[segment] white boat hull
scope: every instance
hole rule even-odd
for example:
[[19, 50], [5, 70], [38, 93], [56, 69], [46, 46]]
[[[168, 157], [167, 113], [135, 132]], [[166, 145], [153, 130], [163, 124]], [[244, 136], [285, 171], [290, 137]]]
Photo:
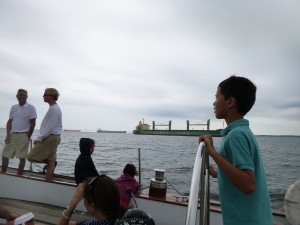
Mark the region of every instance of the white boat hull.
[[[76, 185], [73, 178], [61, 177], [56, 177], [54, 181], [52, 182], [45, 181], [44, 177], [45, 176], [37, 173], [26, 171], [23, 176], [16, 176], [16, 169], [14, 170], [10, 168], [11, 173], [4, 174], [0, 172], [0, 181], [1, 185], [0, 192], [0, 197], [22, 200], [48, 204], [62, 207], [66, 207], [70, 200], [74, 192]], [[188, 206], [188, 204], [186, 200], [168, 193], [166, 197], [153, 197], [148, 195], [148, 189], [145, 189], [135, 196], [135, 203], [132, 199], [131, 204], [135, 205], [136, 202], [137, 207], [144, 210], [150, 214], [158, 225], [181, 225], [185, 224]], [[217, 202], [212, 201], [210, 207], [210, 224], [217, 225], [222, 225], [222, 217], [220, 208]], [[283, 213], [277, 212], [273, 214], [274, 220], [283, 224], [288, 224]], [[82, 200], [76, 209], [78, 211], [86, 211]], [[196, 223], [199, 224], [199, 209]]]
[[[61, 181], [53, 182], [47, 182], [44, 178], [40, 178], [31, 176], [20, 176], [12, 175], [0, 174], [1, 187], [0, 192], [0, 197], [7, 198], [36, 202], [48, 204], [62, 207], [66, 207], [70, 200], [73, 194], [76, 187], [75, 183], [70, 183]], [[82, 211], [86, 211], [83, 202], [80, 202], [76, 210]]]

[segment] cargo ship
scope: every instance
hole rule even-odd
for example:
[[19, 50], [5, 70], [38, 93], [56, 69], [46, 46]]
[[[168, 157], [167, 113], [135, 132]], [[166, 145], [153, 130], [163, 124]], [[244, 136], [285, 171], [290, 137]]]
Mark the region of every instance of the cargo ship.
[[81, 132], [81, 130], [77, 130], [71, 129], [73, 130], [68, 129], [64, 129], [64, 132]]
[[[170, 121], [166, 124], [158, 124], [160, 125], [155, 124], [155, 121], [152, 122], [152, 129], [150, 129], [150, 125], [146, 123], [145, 124], [143, 119], [143, 123], [141, 120], [134, 131], [133, 129], [133, 134], [142, 135], [156, 135], [177, 136], [198, 136], [208, 134], [217, 137], [221, 136], [221, 133], [222, 129], [210, 130], [210, 120], [205, 121], [205, 123], [197, 123], [191, 124], [188, 119], [187, 121], [187, 129], [185, 130], [172, 130], [171, 126], [172, 122]], [[204, 126], [207, 128], [202, 130], [196, 129], [190, 129], [190, 126]], [[156, 129], [157, 126], [166, 126], [169, 128], [167, 129]]]
[[117, 131], [107, 130], [103, 130], [99, 128], [98, 130], [97, 128], [97, 133], [126, 133], [126, 131]]

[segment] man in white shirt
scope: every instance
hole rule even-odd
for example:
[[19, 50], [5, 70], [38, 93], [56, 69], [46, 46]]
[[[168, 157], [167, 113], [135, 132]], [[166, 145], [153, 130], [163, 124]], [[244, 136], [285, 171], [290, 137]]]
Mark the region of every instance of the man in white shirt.
[[61, 136], [62, 130], [62, 114], [59, 106], [56, 102], [59, 96], [59, 92], [53, 88], [47, 88], [44, 93], [43, 98], [44, 98], [44, 102], [48, 103], [50, 107], [45, 115], [41, 124], [39, 134], [36, 140], [34, 140], [34, 145], [33, 149], [29, 152], [27, 156], [27, 160], [31, 162], [42, 163], [47, 164], [46, 179], [48, 181], [52, 180], [55, 168], [56, 156], [57, 148], [60, 143], [61, 139], [60, 134]]
[[15, 157], [20, 159], [17, 175], [21, 175], [23, 172], [25, 166], [27, 153], [28, 153], [29, 141], [31, 137], [35, 127], [37, 115], [35, 107], [27, 102], [28, 95], [27, 90], [19, 89], [17, 92], [16, 98], [18, 99], [19, 104], [16, 104], [11, 107], [9, 115], [9, 119], [6, 125], [6, 132], [5, 145], [2, 152], [2, 172], [6, 173], [8, 166], [9, 162], [9, 158], [13, 158]]

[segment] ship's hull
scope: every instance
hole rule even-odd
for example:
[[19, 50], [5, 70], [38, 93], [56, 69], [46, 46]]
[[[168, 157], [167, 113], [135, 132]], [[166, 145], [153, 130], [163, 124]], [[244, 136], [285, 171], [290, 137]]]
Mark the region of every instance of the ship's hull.
[[98, 133], [126, 133], [126, 131], [116, 131], [102, 130], [97, 130]]
[[137, 130], [135, 130], [134, 129], [133, 134], [142, 135], [157, 135], [176, 136], [195, 136], [206, 135], [206, 134], [214, 136], [221, 136], [221, 130], [145, 130], [141, 131]]
[[65, 129], [64, 132], [81, 132], [81, 130], [75, 130]]

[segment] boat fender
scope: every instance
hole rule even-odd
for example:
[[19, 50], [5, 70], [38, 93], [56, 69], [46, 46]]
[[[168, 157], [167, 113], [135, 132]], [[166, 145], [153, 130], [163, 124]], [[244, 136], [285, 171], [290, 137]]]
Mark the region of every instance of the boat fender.
[[300, 225], [300, 183], [300, 179], [298, 179], [295, 183], [290, 186], [286, 193], [284, 200], [284, 209], [286, 217], [289, 223], [290, 223], [293, 225]]

